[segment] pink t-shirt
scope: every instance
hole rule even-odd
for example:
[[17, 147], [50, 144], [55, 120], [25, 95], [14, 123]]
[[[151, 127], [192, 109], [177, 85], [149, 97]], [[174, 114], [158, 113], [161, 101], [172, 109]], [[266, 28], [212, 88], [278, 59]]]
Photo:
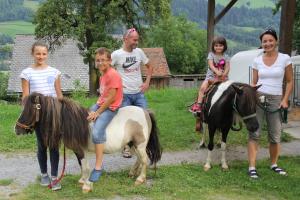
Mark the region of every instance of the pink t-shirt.
[[108, 95], [110, 89], [117, 89], [115, 100], [109, 107], [112, 111], [114, 111], [118, 108], [119, 108], [122, 102], [123, 98], [123, 94], [122, 81], [120, 76], [116, 70], [112, 68], [109, 68], [107, 72], [100, 78], [100, 96], [98, 99], [97, 104], [100, 106], [105, 102]]

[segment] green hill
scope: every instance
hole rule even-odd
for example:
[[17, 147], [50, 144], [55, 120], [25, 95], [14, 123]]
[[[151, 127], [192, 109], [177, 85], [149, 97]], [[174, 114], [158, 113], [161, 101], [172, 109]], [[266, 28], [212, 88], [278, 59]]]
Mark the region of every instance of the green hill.
[[[239, 0], [235, 3], [234, 7], [238, 7], [245, 6], [249, 8], [254, 8], [252, 9], [267, 7], [275, 7], [274, 1], [272, 0]], [[216, 0], [216, 4], [221, 4], [219, 5], [225, 6], [227, 5], [229, 1], [227, 0]]]
[[19, 21], [10, 21], [6, 22], [1, 22], [0, 25], [0, 33], [2, 33], [10, 36], [14, 38], [16, 34], [32, 34], [34, 33], [35, 25], [34, 26], [31, 22]]
[[24, 0], [24, 2], [23, 6], [26, 8], [28, 8], [34, 11], [36, 11], [37, 10], [39, 6], [39, 2], [30, 0]]

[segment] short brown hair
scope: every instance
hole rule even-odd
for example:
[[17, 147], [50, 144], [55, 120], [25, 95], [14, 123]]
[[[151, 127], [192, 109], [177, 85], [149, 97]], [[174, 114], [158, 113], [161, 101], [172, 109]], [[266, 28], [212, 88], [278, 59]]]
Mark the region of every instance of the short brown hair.
[[109, 60], [110, 58], [111, 60], [111, 51], [108, 49], [104, 47], [101, 47], [95, 50], [95, 54], [104, 55], [105, 54]]
[[48, 45], [42, 41], [38, 41], [34, 42], [31, 48], [31, 52], [33, 55], [35, 48], [35, 47], [39, 46], [44, 47], [48, 50], [47, 51], [49, 50]]
[[215, 52], [214, 48], [215, 44], [222, 44], [224, 47], [222, 54], [223, 53], [227, 50], [227, 43], [225, 38], [221, 36], [218, 36], [214, 38], [212, 42], [211, 49], [214, 54]]

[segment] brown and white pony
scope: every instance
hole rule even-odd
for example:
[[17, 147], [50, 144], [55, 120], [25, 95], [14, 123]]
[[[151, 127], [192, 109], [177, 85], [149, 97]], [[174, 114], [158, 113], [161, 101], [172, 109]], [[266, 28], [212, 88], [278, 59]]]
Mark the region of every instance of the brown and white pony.
[[208, 154], [206, 162], [204, 166], [205, 172], [211, 168], [211, 154], [214, 147], [214, 136], [217, 130], [221, 132], [221, 153], [222, 151], [221, 164], [222, 168], [226, 170], [228, 167], [226, 160], [226, 148], [227, 136], [229, 131], [233, 126], [235, 115], [237, 115], [242, 119], [246, 126], [247, 130], [253, 132], [257, 130], [259, 126], [256, 116], [256, 101], [257, 103], [256, 91], [259, 86], [253, 87], [247, 84], [239, 83], [228, 80], [224, 82], [220, 83], [216, 83], [212, 88], [207, 94], [204, 101], [203, 112], [204, 124], [206, 122], [209, 134]]
[[[93, 186], [92, 182], [88, 181], [90, 173], [89, 164], [85, 156], [88, 151], [94, 151], [89, 123], [87, 120], [88, 110], [82, 107], [73, 101], [67, 98], [60, 99], [49, 97], [37, 93], [33, 93], [26, 98], [23, 110], [16, 123], [15, 130], [16, 134], [26, 134], [31, 132], [38, 127], [42, 130], [42, 136], [44, 144], [49, 147], [58, 148], [61, 142], [68, 148], [74, 151], [81, 166], [82, 176], [79, 181], [83, 186], [83, 191], [91, 191]], [[109, 154], [122, 150], [126, 144], [130, 143], [132, 146], [131, 150], [137, 155], [137, 159], [134, 165], [130, 170], [129, 174], [131, 177], [138, 176], [135, 182], [136, 186], [146, 181], [146, 169], [149, 158], [151, 164], [155, 165], [161, 158], [162, 152], [158, 136], [158, 130], [154, 116], [152, 113], [141, 108], [133, 106], [129, 106], [121, 108], [106, 129], [106, 140], [104, 152]]]

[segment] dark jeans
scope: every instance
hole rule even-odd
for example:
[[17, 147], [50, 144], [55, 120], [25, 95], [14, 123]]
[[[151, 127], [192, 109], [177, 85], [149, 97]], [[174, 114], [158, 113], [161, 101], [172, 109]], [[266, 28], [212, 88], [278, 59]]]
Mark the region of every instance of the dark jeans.
[[[35, 131], [36, 131], [37, 143], [38, 150], [37, 151], [37, 156], [41, 172], [43, 174], [47, 173], [47, 148], [44, 144], [42, 138], [42, 132], [38, 126]], [[58, 172], [59, 156], [59, 149], [49, 149], [50, 153], [51, 174], [51, 176], [57, 176]]]

